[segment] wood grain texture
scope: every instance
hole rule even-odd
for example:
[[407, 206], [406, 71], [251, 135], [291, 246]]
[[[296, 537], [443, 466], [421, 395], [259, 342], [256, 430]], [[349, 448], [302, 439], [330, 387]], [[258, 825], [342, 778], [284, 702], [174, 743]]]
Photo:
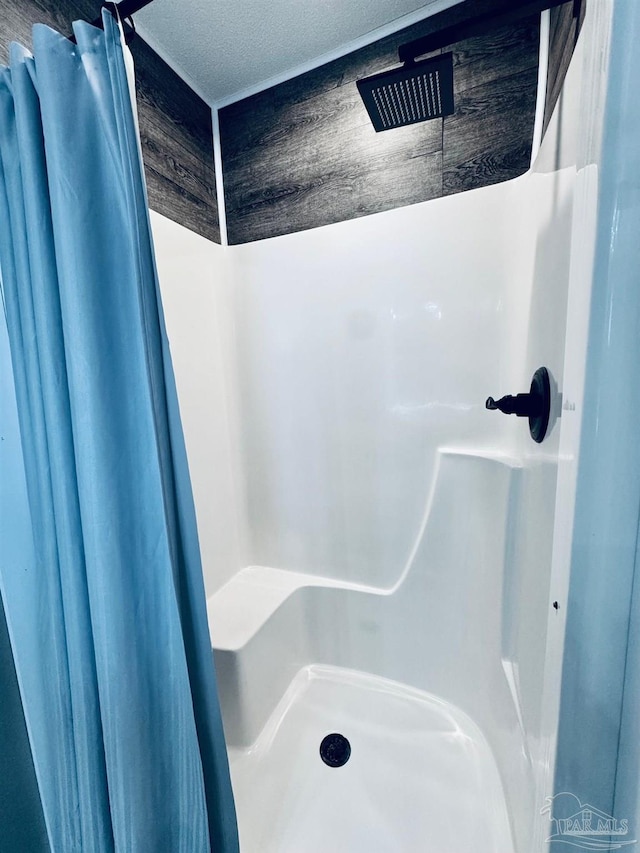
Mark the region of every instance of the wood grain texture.
[[136, 71], [136, 85], [141, 141], [150, 202], [153, 209], [209, 239], [221, 243], [216, 191], [211, 108], [139, 37], [135, 37], [131, 45]]
[[355, 86], [356, 80], [398, 65], [398, 46], [467, 17], [490, 9], [495, 0], [472, 0], [327, 64], [220, 110], [220, 121], [229, 244], [235, 244], [285, 234], [427, 200], [514, 177], [528, 169], [535, 108], [540, 21], [535, 17], [453, 45], [456, 111], [453, 116], [376, 134]]
[[533, 16], [510, 26], [501, 27], [486, 35], [462, 41], [453, 46], [454, 56], [454, 93], [456, 94], [485, 85], [497, 83], [497, 92], [502, 89], [502, 81], [525, 70], [537, 69], [539, 50], [539, 16]]
[[253, 240], [368, 214], [404, 204], [407, 196], [434, 197], [441, 194], [442, 121], [436, 121], [399, 129], [393, 134], [376, 134], [354, 85], [344, 90], [329, 90], [305, 101], [284, 105], [273, 113], [277, 116], [252, 142], [260, 156], [223, 159], [225, 166], [225, 184], [230, 243], [245, 241], [237, 238], [238, 229], [251, 229]]
[[[140, 37], [136, 37], [131, 44], [136, 70], [136, 88], [142, 149], [150, 206], [154, 210], [209, 239], [220, 242], [220, 230], [216, 194], [211, 109]], [[44, 23], [64, 34], [70, 34], [72, 20], [92, 20], [99, 14], [100, 4], [89, 0], [0, 0], [0, 61], [7, 62], [9, 42], [18, 41], [31, 49], [31, 29], [34, 23]]]
[[537, 68], [533, 67], [501, 79], [499, 88], [492, 82], [465, 91], [458, 96], [455, 115], [444, 118], [443, 192], [447, 195], [510, 179], [525, 172], [530, 164], [537, 89]]
[[543, 133], [546, 131], [563, 86], [564, 81], [573, 53], [576, 41], [583, 23], [587, 0], [582, 0], [581, 12], [579, 20], [575, 19], [573, 13], [573, 3], [569, 2], [550, 11], [549, 55]]

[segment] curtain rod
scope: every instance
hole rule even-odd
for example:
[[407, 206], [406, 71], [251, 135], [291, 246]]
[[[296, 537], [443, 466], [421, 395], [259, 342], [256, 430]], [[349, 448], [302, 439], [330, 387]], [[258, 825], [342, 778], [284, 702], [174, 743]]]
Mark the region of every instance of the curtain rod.
[[[135, 28], [131, 16], [149, 4], [154, 0], [122, 0], [118, 3], [112, 2], [105, 2], [102, 7], [107, 9], [124, 23], [127, 19], [131, 19], [131, 24], [125, 27], [125, 33], [128, 43], [135, 33]], [[100, 16], [91, 21], [91, 25], [102, 29], [102, 18]], [[72, 35], [68, 38], [75, 43], [75, 37]]]

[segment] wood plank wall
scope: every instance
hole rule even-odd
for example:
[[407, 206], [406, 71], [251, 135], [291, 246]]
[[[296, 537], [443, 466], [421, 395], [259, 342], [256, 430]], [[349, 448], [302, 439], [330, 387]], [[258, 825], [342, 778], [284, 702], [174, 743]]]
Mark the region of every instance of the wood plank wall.
[[[539, 30], [536, 17], [495, 31], [489, 36], [467, 40], [454, 45], [456, 114], [445, 118], [380, 134], [374, 132], [355, 86], [355, 80], [397, 65], [397, 48], [401, 44], [468, 17], [468, 3], [463, 3], [326, 65], [220, 110], [229, 242], [233, 244], [283, 234], [422, 201], [515, 177], [528, 169], [535, 105]], [[220, 242], [210, 109], [139, 36], [132, 45], [136, 67], [141, 139], [151, 208], [210, 239]], [[74, 18], [94, 19], [99, 5], [89, 0], [0, 0], [0, 61], [6, 61], [8, 43], [14, 39], [30, 47], [32, 23], [41, 22], [67, 33]], [[551, 11], [551, 35], [545, 130], [561, 88], [577, 36], [570, 3]], [[473, 0], [473, 14], [490, 9], [495, 0]]]
[[[396, 66], [399, 45], [469, 17], [469, 4], [463, 3], [330, 63], [226, 107], [219, 112], [229, 244], [236, 244], [311, 228], [506, 180], [522, 173], [529, 168], [536, 98], [539, 39], [539, 16], [501, 28], [487, 36], [467, 40], [454, 45], [455, 115], [376, 134], [356, 89], [355, 80]], [[473, 14], [491, 9], [494, 0], [473, 0]]]
[[[216, 196], [211, 109], [139, 36], [130, 44], [136, 67], [136, 84], [142, 148], [150, 203], [152, 209], [209, 239], [220, 242], [220, 230]], [[93, 20], [99, 15], [100, 3], [95, 0], [0, 0], [0, 61], [7, 62], [9, 42], [18, 41], [31, 49], [31, 28], [34, 23], [44, 23], [65, 34], [71, 32], [71, 22], [76, 19]]]

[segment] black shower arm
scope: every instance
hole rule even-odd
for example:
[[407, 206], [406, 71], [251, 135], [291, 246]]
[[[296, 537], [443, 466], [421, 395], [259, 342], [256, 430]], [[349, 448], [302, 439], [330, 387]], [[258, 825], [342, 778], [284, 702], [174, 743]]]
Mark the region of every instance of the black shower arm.
[[399, 60], [403, 63], [410, 63], [419, 57], [468, 38], [485, 34], [498, 27], [573, 1], [573, 16], [579, 17], [582, 4], [580, 0], [518, 0], [505, 0], [503, 6], [475, 17], [447, 27], [399, 47]]

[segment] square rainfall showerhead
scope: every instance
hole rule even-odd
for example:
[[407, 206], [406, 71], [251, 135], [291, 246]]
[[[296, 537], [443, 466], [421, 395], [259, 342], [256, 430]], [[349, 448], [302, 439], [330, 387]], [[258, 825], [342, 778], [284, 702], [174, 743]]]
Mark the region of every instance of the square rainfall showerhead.
[[357, 81], [358, 89], [376, 131], [382, 131], [452, 114], [454, 110], [453, 87], [453, 56], [451, 52], [419, 62], [407, 63], [400, 68], [385, 72]]

